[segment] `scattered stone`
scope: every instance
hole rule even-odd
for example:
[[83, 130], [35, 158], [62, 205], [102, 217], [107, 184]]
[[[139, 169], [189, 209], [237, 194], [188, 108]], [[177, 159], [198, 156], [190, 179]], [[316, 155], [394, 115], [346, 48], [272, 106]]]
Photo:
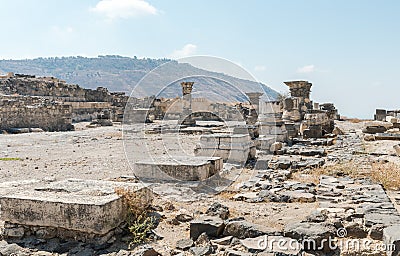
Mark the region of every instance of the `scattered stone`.
[[277, 231], [270, 228], [258, 225], [245, 221], [231, 221], [227, 223], [223, 234], [226, 236], [232, 236], [241, 239], [259, 237], [257, 236], [268, 235], [272, 235], [278, 233]]
[[232, 241], [233, 236], [232, 238], [232, 236], [228, 236], [218, 239], [216, 239], [211, 241], [212, 244], [225, 245], [230, 245]]
[[300, 203], [311, 203], [316, 201], [316, 199], [315, 195], [307, 192], [295, 191], [284, 191], [286, 192], [281, 192], [280, 194], [289, 198], [288, 202], [293, 203], [297, 202]]
[[228, 207], [223, 205], [219, 203], [213, 203], [210, 207], [206, 212], [207, 215], [214, 216], [218, 216], [222, 219], [224, 220], [228, 219], [229, 215], [229, 209]]
[[284, 235], [291, 238], [295, 239], [299, 241], [308, 240], [314, 241], [316, 244], [311, 244], [305, 243], [304, 250], [309, 251], [315, 251], [319, 248], [323, 248], [323, 251], [330, 251], [329, 245], [327, 241], [330, 237], [333, 238], [333, 236], [336, 231], [335, 227], [333, 225], [325, 223], [302, 223], [296, 222], [298, 223], [292, 223], [285, 226], [284, 231]]
[[398, 223], [397, 225], [393, 225], [385, 228], [383, 231], [383, 244], [385, 244], [387, 246], [394, 245], [395, 250], [393, 251], [387, 251], [387, 256], [396, 256], [400, 255], [400, 226]]
[[133, 253], [134, 256], [157, 256], [161, 255], [156, 251], [149, 245], [145, 244], [147, 245], [141, 245], [135, 248], [135, 249]]
[[282, 149], [283, 147], [283, 143], [281, 142], [274, 142], [270, 147], [270, 152], [275, 153]]
[[194, 240], [198, 240], [197, 239], [202, 233], [206, 233], [208, 236], [213, 237], [218, 237], [223, 233], [225, 226], [225, 225], [222, 219], [218, 217], [212, 216], [208, 216], [204, 215], [206, 216], [201, 216], [201, 217], [190, 222], [190, 238]]
[[368, 236], [369, 234], [370, 238], [377, 240], [382, 240], [383, 235], [383, 231], [384, 227], [382, 224], [376, 224], [371, 227]]
[[[243, 252], [231, 249], [229, 249], [225, 251], [224, 256], [251, 256], [255, 254], [244, 252]], [[259, 253], [258, 255], [260, 255]], [[273, 256], [273, 254], [271, 255]]]
[[307, 220], [308, 222], [319, 223], [324, 222], [326, 221], [328, 217], [326, 213], [322, 211], [315, 211], [308, 216], [307, 215]]
[[178, 240], [176, 244], [176, 248], [182, 250], [187, 250], [191, 247], [192, 247], [194, 243], [192, 239], [180, 239], [182, 240]]
[[400, 223], [400, 216], [398, 215], [389, 214], [379, 213], [368, 213], [366, 214], [365, 215], [365, 221], [364, 225], [368, 227], [370, 227], [377, 224], [380, 224], [386, 227], [396, 224]]
[[400, 157], [400, 144], [398, 145], [393, 146], [394, 150], [395, 148], [396, 154], [396, 155]]
[[344, 135], [345, 133], [338, 127], [336, 125], [332, 132], [332, 134], [337, 135]]
[[190, 215], [182, 213], [183, 214], [180, 214], [176, 215], [175, 219], [180, 222], [188, 222], [194, 219], [193, 218], [191, 215]]
[[192, 255], [197, 256], [209, 255], [213, 253], [213, 248], [210, 246], [204, 246], [200, 247], [192, 247], [191, 246], [190, 251]]

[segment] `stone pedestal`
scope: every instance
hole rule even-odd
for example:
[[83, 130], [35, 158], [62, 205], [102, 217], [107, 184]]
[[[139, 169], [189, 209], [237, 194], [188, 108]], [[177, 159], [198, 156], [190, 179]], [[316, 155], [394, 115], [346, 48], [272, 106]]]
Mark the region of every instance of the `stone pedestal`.
[[255, 147], [253, 142], [251, 139], [249, 134], [215, 134], [211, 135], [205, 135], [201, 136], [200, 141], [195, 150], [195, 156], [208, 156], [221, 157], [225, 162], [232, 163], [237, 163], [242, 164], [246, 163], [249, 158], [255, 157]]

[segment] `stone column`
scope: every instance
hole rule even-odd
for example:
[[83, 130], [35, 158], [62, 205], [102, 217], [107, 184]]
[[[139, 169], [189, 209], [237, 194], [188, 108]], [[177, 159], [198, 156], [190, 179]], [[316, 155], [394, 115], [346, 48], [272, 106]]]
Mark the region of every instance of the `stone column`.
[[181, 82], [183, 98], [183, 110], [182, 125], [187, 125], [192, 126], [196, 124], [196, 121], [191, 117], [192, 111], [192, 98], [191, 94], [194, 82]]
[[250, 111], [248, 119], [247, 118], [246, 123], [253, 125], [257, 122], [258, 117], [260, 109], [259, 104], [259, 100], [263, 93], [255, 92], [249, 92], [245, 94], [248, 96], [249, 100], [250, 103], [253, 108], [254, 109], [250, 109]]
[[263, 93], [253, 92], [249, 92], [245, 94], [248, 96], [248, 97], [251, 104], [254, 108], [256, 111], [258, 115], [259, 113], [259, 101], [260, 97], [264, 94]]

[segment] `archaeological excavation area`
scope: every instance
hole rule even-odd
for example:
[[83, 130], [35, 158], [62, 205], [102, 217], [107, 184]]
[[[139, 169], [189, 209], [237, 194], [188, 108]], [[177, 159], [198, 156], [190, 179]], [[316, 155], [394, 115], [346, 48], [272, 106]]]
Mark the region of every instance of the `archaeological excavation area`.
[[307, 81], [286, 81], [289, 94], [272, 100], [266, 99], [263, 91], [246, 91], [243, 102], [217, 102], [196, 96], [194, 89], [202, 85], [187, 79], [179, 82], [181, 93], [169, 98], [153, 96], [139, 98], [109, 91], [105, 88], [88, 89], [54, 78], [9, 73], [0, 78], [0, 255], [223, 255], [227, 256], [272, 255], [369, 255], [400, 255], [400, 111], [376, 109], [374, 120], [347, 119], [341, 116], [333, 103], [319, 103], [312, 100], [311, 90], [314, 85]]

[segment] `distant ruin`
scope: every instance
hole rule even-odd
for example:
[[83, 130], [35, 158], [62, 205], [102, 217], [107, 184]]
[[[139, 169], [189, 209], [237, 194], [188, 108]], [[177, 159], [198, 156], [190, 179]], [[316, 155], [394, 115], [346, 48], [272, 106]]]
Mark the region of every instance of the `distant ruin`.
[[116, 93], [110, 92], [105, 88], [99, 87], [95, 90], [81, 88], [80, 86], [68, 84], [64, 81], [53, 77], [37, 77], [30, 75], [26, 75], [9, 73], [0, 77], [0, 120], [1, 118], [0, 130], [8, 130], [14, 128], [39, 128], [45, 131], [65, 131], [73, 129], [72, 122], [89, 121], [99, 118], [105, 114], [113, 121], [121, 121], [123, 116], [123, 110], [128, 99], [125, 93]]

